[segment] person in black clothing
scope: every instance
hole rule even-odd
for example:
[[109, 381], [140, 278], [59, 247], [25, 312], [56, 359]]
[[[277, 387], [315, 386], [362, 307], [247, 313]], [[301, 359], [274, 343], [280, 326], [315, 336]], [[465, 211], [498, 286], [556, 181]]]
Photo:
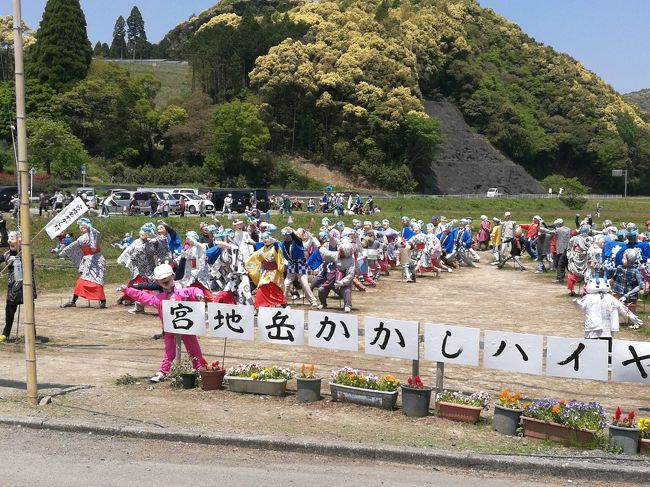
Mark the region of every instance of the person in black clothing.
[[0, 246], [3, 247], [7, 247], [8, 245], [8, 235], [6, 227], [6, 221], [5, 221], [2, 213], [0, 213]]
[[[21, 238], [19, 232], [9, 232], [9, 249], [0, 256], [0, 263], [5, 263], [8, 271], [8, 284], [6, 300], [6, 310], [4, 330], [0, 336], [0, 343], [8, 341], [13, 325], [15, 315], [19, 305], [23, 304], [23, 277], [22, 264], [20, 255], [21, 247]], [[36, 285], [33, 286], [34, 298], [36, 298]]]

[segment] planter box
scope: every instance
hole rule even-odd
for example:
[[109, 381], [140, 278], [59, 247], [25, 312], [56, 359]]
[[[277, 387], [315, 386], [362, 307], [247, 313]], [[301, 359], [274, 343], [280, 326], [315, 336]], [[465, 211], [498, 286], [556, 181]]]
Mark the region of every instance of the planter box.
[[199, 374], [201, 381], [201, 386], [202, 390], [218, 390], [221, 388], [226, 371], [223, 369], [219, 370], [199, 370]]
[[348, 402], [376, 407], [389, 410], [392, 410], [395, 406], [398, 394], [398, 391], [389, 392], [366, 389], [332, 383], [330, 382], [330, 386], [332, 401]]
[[609, 446], [622, 449], [622, 452], [626, 454], [636, 454], [639, 452], [640, 436], [641, 431], [640, 428], [626, 428], [609, 424]]
[[315, 402], [320, 400], [321, 386], [321, 382], [322, 378], [301, 378], [296, 378], [297, 384], [297, 389], [296, 400], [302, 402]]
[[547, 422], [524, 416], [521, 417], [524, 429], [524, 435], [527, 437], [543, 439], [549, 439], [555, 441], [576, 445], [587, 445], [593, 443], [595, 439], [595, 435], [596, 431], [590, 430], [572, 429], [566, 426], [557, 423]]
[[436, 404], [436, 411], [438, 416], [447, 419], [471, 423], [476, 423], [480, 418], [480, 414], [483, 408], [474, 406], [438, 401]]
[[640, 453], [647, 455], [650, 455], [650, 439], [641, 439], [640, 442], [640, 449], [639, 447]]
[[278, 396], [283, 396], [286, 391], [287, 379], [256, 380], [251, 378], [246, 377], [230, 376], [227, 375], [223, 378], [227, 381], [230, 391], [236, 392]]
[[401, 386], [402, 392], [402, 412], [409, 417], [426, 417], [429, 413], [429, 408], [432, 390], [430, 387], [420, 388], [415, 388], [407, 386]]
[[510, 436], [515, 436], [519, 425], [522, 412], [522, 409], [513, 409], [495, 405], [494, 415], [492, 425], [494, 430], [502, 434]]

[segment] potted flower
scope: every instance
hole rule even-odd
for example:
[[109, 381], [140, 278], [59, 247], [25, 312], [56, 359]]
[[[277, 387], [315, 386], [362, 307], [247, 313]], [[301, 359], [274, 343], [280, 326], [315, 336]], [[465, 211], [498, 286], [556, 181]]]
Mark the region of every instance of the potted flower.
[[229, 390], [236, 392], [281, 396], [285, 394], [287, 381], [293, 377], [293, 372], [289, 369], [277, 366], [265, 367], [259, 364], [253, 363], [247, 364], [239, 364], [229, 369], [225, 377], [228, 383]]
[[410, 417], [423, 417], [428, 415], [432, 389], [433, 388], [425, 386], [420, 377], [416, 375], [415, 377], [408, 377], [407, 384], [401, 384], [402, 398], [402, 409], [403, 413]]
[[606, 413], [600, 404], [596, 402], [584, 403], [577, 401], [558, 400], [546, 398], [531, 402], [523, 410], [522, 419], [525, 436], [583, 445], [594, 442], [596, 431], [602, 429], [606, 424]]
[[638, 425], [641, 431], [640, 450], [641, 453], [650, 454], [650, 418], [641, 417], [643, 418], [639, 418]]
[[197, 373], [193, 366], [192, 360], [187, 356], [178, 362], [172, 363], [169, 379], [171, 380], [172, 384], [181, 385], [183, 389], [191, 389], [196, 387]]
[[641, 433], [641, 429], [637, 426], [634, 411], [629, 411], [627, 415], [623, 416], [620, 406], [617, 408], [609, 425], [609, 446], [622, 449], [622, 452], [628, 454], [637, 454], [639, 450], [639, 446]]
[[521, 401], [520, 400], [521, 396], [519, 392], [511, 393], [504, 389], [496, 400], [494, 414], [492, 424], [494, 430], [502, 434], [510, 436], [514, 436], [519, 425], [521, 416], [523, 410]]
[[365, 375], [358, 370], [350, 367], [344, 367], [337, 370], [332, 370], [330, 374], [330, 388], [333, 401], [349, 402], [377, 407], [392, 410], [395, 406], [397, 398], [400, 381], [391, 375], [378, 376], [373, 374]]
[[445, 391], [436, 395], [436, 408], [438, 416], [452, 420], [475, 423], [479, 420], [481, 411], [488, 408], [491, 402], [491, 398], [488, 392], [482, 391], [477, 391], [470, 395], [466, 395], [460, 392]]
[[204, 390], [220, 390], [225, 374], [225, 369], [221, 367], [219, 361], [214, 361], [210, 363], [202, 356], [201, 365], [198, 370], [200, 379], [201, 388]]
[[297, 389], [296, 400], [303, 402], [314, 402], [320, 400], [321, 384], [322, 377], [315, 377], [315, 368], [314, 364], [310, 364], [306, 367], [304, 363], [302, 363], [299, 369], [299, 373], [296, 378], [297, 382]]

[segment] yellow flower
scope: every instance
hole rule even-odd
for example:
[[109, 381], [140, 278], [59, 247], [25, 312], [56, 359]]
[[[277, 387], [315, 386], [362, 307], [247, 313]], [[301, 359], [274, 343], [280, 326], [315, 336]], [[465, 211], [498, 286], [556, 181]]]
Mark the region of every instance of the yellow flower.
[[641, 430], [645, 432], [646, 431], [650, 431], [650, 420], [649, 418], [641, 417], [638, 421], [638, 425]]
[[260, 375], [256, 372], [252, 373], [250, 377], [253, 379], [257, 379], [259, 376]]

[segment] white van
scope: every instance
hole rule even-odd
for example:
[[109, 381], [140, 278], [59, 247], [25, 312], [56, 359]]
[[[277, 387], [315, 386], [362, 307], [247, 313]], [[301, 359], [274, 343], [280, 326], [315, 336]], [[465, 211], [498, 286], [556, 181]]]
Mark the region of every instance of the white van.
[[198, 195], [199, 193], [198, 189], [194, 188], [176, 188], [171, 191], [172, 193], [181, 194], [191, 194]]
[[499, 192], [498, 188], [489, 188], [486, 194], [486, 197], [490, 198], [494, 198], [502, 195], [504, 193]]

